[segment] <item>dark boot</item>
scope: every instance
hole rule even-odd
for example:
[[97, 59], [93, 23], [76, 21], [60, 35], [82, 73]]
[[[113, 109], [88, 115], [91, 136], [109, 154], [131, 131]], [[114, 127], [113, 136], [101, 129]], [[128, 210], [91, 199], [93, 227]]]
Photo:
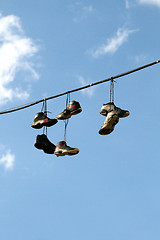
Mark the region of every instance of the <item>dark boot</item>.
[[34, 145], [37, 149], [41, 149], [46, 153], [50, 154], [54, 154], [55, 149], [55, 145], [49, 141], [46, 135], [44, 134], [40, 135], [37, 135]]

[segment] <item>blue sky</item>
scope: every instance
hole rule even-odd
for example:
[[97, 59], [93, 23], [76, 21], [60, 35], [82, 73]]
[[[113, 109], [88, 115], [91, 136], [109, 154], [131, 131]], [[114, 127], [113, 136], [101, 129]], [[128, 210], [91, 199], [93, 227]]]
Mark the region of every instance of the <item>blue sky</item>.
[[[160, 159], [159, 136], [160, 68], [158, 64], [151, 67], [116, 80], [115, 87], [115, 105], [130, 111], [130, 116], [120, 120], [111, 134], [107, 136], [97, 134], [105, 119], [99, 112], [103, 104], [109, 102], [109, 82], [88, 89], [71, 94], [71, 99], [80, 102], [82, 109], [80, 114], [71, 118], [67, 130], [67, 144], [80, 150], [79, 154], [71, 157], [57, 157], [53, 155], [48, 155], [34, 147], [34, 142], [37, 135], [43, 133], [43, 129], [37, 130], [30, 127], [36, 113], [41, 110], [42, 104], [13, 113], [1, 115], [0, 168], [0, 240], [48, 240], [52, 239], [61, 240], [107, 240], [160, 240]], [[75, 1], [41, 0], [37, 1], [1, 0], [0, 12], [0, 111], [44, 98], [119, 74], [159, 59], [159, 52], [160, 32], [159, 28], [160, 14], [160, 0], [135, 0], [105, 1], [85, 0]], [[63, 139], [64, 131], [64, 122], [60, 121], [48, 129], [48, 139], [55, 144]], [[48, 101], [49, 118], [55, 118], [65, 107], [66, 96]]]

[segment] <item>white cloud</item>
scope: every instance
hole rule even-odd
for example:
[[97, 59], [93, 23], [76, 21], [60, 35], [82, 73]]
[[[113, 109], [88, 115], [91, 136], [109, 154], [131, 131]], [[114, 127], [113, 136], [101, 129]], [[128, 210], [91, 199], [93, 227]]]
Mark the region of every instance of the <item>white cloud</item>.
[[92, 56], [95, 57], [99, 57], [100, 55], [104, 55], [109, 53], [112, 54], [116, 52], [120, 47], [123, 43], [127, 41], [129, 34], [130, 34], [136, 30], [131, 30], [124, 28], [119, 28], [116, 33], [116, 36], [113, 37], [108, 39], [106, 44], [104, 44], [97, 48], [96, 50], [92, 51], [91, 52]]
[[15, 156], [9, 151], [7, 151], [7, 153], [3, 155], [2, 156], [0, 159], [0, 164], [3, 165], [6, 170], [12, 170], [14, 165], [15, 160]]
[[159, 7], [160, 7], [160, 0], [139, 0], [137, 1], [141, 4], [146, 4], [155, 5]]
[[[83, 90], [82, 89], [82, 93], [88, 95], [90, 97], [92, 97], [94, 93], [94, 91], [93, 87], [88, 87], [90, 88], [87, 88]], [[78, 79], [82, 86], [88, 85], [89, 84], [88, 81], [85, 80], [82, 76], [78, 75], [77, 74], [77, 79]]]
[[27, 70], [32, 74], [33, 78], [37, 78], [39, 77], [33, 68], [32, 64], [29, 61], [30, 58], [34, 56], [34, 54], [38, 51], [38, 47], [35, 45], [31, 39], [25, 36], [20, 23], [20, 19], [14, 15], [4, 16], [0, 15], [0, 104], [3, 104], [16, 98], [25, 99], [30, 95], [26, 90], [21, 90], [17, 87], [16, 89], [9, 87], [9, 84], [14, 81], [15, 81], [15, 77], [18, 71]]

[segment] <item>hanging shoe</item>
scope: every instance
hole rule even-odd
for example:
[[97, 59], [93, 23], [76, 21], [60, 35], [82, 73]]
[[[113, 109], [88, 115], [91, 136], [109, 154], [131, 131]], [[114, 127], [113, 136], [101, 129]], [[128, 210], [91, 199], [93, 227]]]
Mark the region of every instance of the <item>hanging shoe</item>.
[[70, 101], [67, 107], [63, 112], [56, 116], [57, 119], [62, 120], [68, 119], [73, 115], [75, 115], [81, 112], [82, 110], [81, 106], [80, 106], [79, 102], [78, 102], [74, 100], [72, 101]]
[[54, 154], [54, 153], [56, 146], [48, 140], [47, 136], [44, 134], [40, 135], [37, 135], [34, 145], [37, 149], [41, 149], [42, 150], [46, 153], [50, 154]]
[[101, 107], [100, 114], [101, 114], [105, 116], [107, 116], [108, 113], [112, 111], [116, 111], [115, 112], [118, 116], [120, 118], [126, 117], [130, 115], [128, 114], [130, 114], [128, 110], [123, 110], [115, 106], [116, 105], [112, 102], [110, 102], [106, 104], [103, 104], [102, 109]]
[[99, 134], [102, 135], [107, 135], [111, 133], [114, 129], [115, 125], [119, 122], [119, 118], [117, 114], [113, 111], [108, 113], [105, 121], [101, 128], [100, 127]]
[[51, 119], [46, 116], [43, 112], [40, 112], [36, 114], [33, 121], [31, 126], [36, 129], [39, 129], [43, 127], [43, 126], [47, 126], [48, 127], [52, 126], [57, 123], [57, 119]]
[[54, 152], [54, 153], [57, 157], [59, 156], [63, 156], [67, 155], [71, 156], [79, 153], [79, 149], [78, 148], [74, 148], [67, 146], [65, 141], [61, 141], [57, 143], [56, 148]]

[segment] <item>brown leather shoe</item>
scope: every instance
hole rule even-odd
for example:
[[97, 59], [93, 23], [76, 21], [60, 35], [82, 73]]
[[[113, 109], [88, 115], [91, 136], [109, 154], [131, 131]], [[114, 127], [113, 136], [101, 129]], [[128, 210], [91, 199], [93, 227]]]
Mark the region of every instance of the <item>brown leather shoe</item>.
[[79, 153], [79, 149], [78, 148], [74, 148], [67, 146], [65, 141], [61, 141], [57, 143], [56, 148], [54, 152], [54, 153], [57, 157], [59, 156], [63, 156], [67, 155], [71, 156]]
[[62, 120], [68, 119], [73, 115], [75, 115], [81, 112], [82, 110], [81, 106], [80, 106], [79, 102], [78, 102], [74, 100], [72, 101], [70, 101], [67, 107], [63, 112], [56, 116], [57, 119]]
[[108, 113], [104, 123], [100, 129], [99, 132], [100, 135], [107, 135], [111, 133], [114, 129], [115, 125], [119, 122], [119, 118], [117, 114], [113, 111], [109, 113]]
[[39, 129], [43, 127], [43, 126], [47, 126], [48, 127], [52, 126], [57, 123], [57, 119], [51, 119], [46, 116], [43, 112], [40, 112], [36, 114], [33, 121], [31, 126], [36, 129]]
[[106, 104], [103, 104], [102, 109], [101, 107], [100, 114], [101, 114], [105, 116], [107, 116], [108, 113], [112, 111], [116, 111], [115, 112], [118, 116], [120, 118], [126, 117], [130, 115], [128, 114], [130, 114], [128, 110], [123, 110], [120, 108], [116, 107], [114, 103], [112, 102], [110, 102]]

